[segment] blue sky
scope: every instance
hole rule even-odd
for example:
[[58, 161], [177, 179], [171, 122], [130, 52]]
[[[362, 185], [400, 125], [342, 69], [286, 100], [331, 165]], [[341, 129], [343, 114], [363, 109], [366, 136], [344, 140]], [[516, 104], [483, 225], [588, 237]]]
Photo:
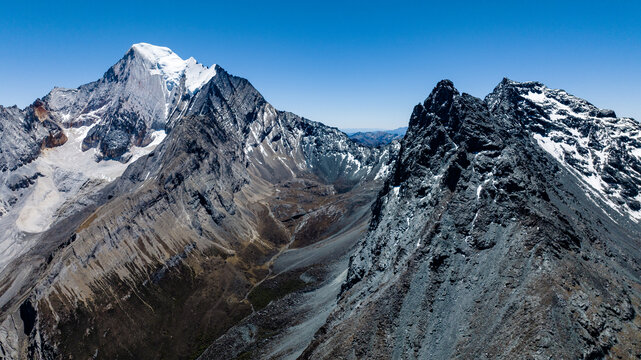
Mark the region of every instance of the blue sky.
[[124, 54], [132, 43], [145, 42], [169, 47], [185, 59], [190, 56], [207, 65], [217, 63], [233, 74], [248, 78], [275, 107], [338, 127], [394, 128], [406, 125], [413, 106], [424, 99], [439, 79], [452, 79], [459, 90], [480, 97], [485, 96], [505, 76], [518, 81], [538, 80], [553, 88], [562, 88], [599, 106], [616, 110], [618, 115], [641, 119], [641, 2], [637, 1], [493, 1], [381, 2], [315, 1], [247, 1], [203, 2], [187, 0], [139, 3], [130, 1], [5, 2], [0, 13], [0, 104], [25, 106], [48, 92], [53, 86], [74, 87], [97, 79]]

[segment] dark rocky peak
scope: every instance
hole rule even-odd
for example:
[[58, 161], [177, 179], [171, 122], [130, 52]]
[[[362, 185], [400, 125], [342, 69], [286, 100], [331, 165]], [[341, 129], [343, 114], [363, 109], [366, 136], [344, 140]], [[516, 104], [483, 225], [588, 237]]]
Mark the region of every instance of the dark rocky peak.
[[411, 176], [418, 174], [431, 173], [441, 166], [440, 160], [455, 153], [462, 165], [467, 163], [467, 154], [499, 149], [502, 143], [500, 134], [504, 130], [494, 124], [486, 105], [483, 101], [468, 94], [459, 94], [450, 80], [442, 80], [434, 89], [422, 105], [416, 105], [410, 119], [410, 124], [407, 135], [403, 139], [392, 185], [397, 186], [405, 181]]
[[[394, 170], [376, 202], [368, 234], [361, 240], [352, 257], [337, 308], [304, 354], [304, 358], [382, 357], [449, 358], [474, 357], [504, 359], [527, 357], [599, 358], [637, 356], [640, 337], [635, 322], [639, 313], [639, 224], [634, 222], [635, 212], [627, 210], [623, 216], [616, 216], [585, 186], [597, 185], [599, 163], [640, 178], [631, 159], [636, 156], [631, 143], [638, 138], [638, 125], [628, 125], [625, 119], [599, 118], [585, 102], [559, 90], [550, 90], [537, 83], [516, 83], [505, 79], [485, 101], [466, 95], [458, 95], [447, 82], [439, 85], [424, 104], [415, 109]], [[626, 178], [619, 177], [608, 186], [612, 195], [624, 192]], [[582, 136], [579, 124], [590, 120], [600, 131]], [[615, 207], [625, 204], [623, 198], [611, 199]], [[628, 155], [613, 156], [622, 147]], [[564, 337], [562, 345], [551, 340], [556, 337]], [[628, 161], [611, 163], [615, 158]]]
[[428, 97], [424, 102], [424, 107], [429, 111], [434, 113], [438, 113], [449, 106], [454, 99], [454, 98], [460, 95], [458, 91], [454, 86], [453, 81], [445, 79], [437, 83], [437, 84]]
[[[466, 93], [460, 94], [453, 84], [450, 80], [442, 80], [436, 86], [427, 98], [422, 105], [417, 105], [410, 119], [410, 126], [408, 130], [415, 131], [422, 131], [433, 126], [442, 127], [448, 131], [452, 136], [459, 132], [463, 127], [471, 127], [483, 125], [490, 125], [488, 119], [487, 107], [483, 101]], [[466, 124], [460, 122], [465, 118]]]
[[[459, 93], [450, 80], [442, 80], [435, 87], [422, 105], [420, 104], [415, 107], [409, 123], [408, 131], [411, 131], [413, 127], [422, 127], [426, 125], [425, 121], [432, 121], [437, 117], [441, 119], [445, 118], [449, 118], [448, 114], [451, 106], [455, 98], [459, 96]], [[424, 112], [430, 114], [430, 116], [423, 116]]]
[[196, 95], [189, 104], [185, 113], [174, 113], [172, 120], [190, 116], [209, 117], [222, 121], [221, 125], [233, 127], [240, 131], [247, 131], [247, 127], [254, 121], [260, 120], [257, 115], [267, 103], [261, 94], [252, 85], [249, 81], [243, 78], [231, 75], [219, 66], [215, 66], [216, 75], [209, 80]]

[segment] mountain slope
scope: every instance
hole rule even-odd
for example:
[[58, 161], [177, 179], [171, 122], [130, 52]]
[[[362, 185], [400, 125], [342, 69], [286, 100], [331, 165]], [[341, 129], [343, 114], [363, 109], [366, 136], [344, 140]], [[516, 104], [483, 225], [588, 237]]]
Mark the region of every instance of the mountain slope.
[[[39, 168], [37, 159], [43, 152], [54, 151], [50, 148], [59, 147], [67, 142], [67, 137], [59, 125], [53, 121], [50, 113], [44, 104], [40, 101], [36, 101], [25, 109], [21, 110], [16, 107], [7, 108], [0, 106], [0, 160], [0, 270], [13, 258], [24, 252], [29, 246], [30, 240], [16, 230], [16, 223], [21, 230], [29, 232], [40, 225], [38, 221], [34, 221], [27, 216], [31, 211], [34, 201], [30, 201], [28, 195], [33, 192], [34, 184], [40, 182], [40, 178], [44, 177], [48, 169]], [[31, 200], [38, 198], [45, 192], [40, 191], [33, 195]], [[23, 213], [15, 209], [27, 207]]]
[[[116, 179], [106, 179], [97, 186], [85, 185], [70, 192], [83, 201], [68, 200], [48, 226], [29, 236], [32, 246], [14, 258], [3, 268], [0, 278], [3, 294], [0, 298], [3, 314], [0, 336], [1, 350], [11, 358], [21, 356], [52, 358], [61, 356], [98, 357], [187, 358], [194, 356], [228, 328], [252, 312], [256, 301], [248, 293], [271, 276], [271, 265], [287, 249], [307, 246], [339, 232], [353, 209], [368, 209], [378, 186], [390, 168], [395, 149], [371, 149], [355, 144], [339, 131], [273, 108], [247, 80], [229, 75], [219, 66], [209, 80], [169, 111], [161, 129], [168, 134], [155, 144], [144, 146], [124, 163], [106, 159], [105, 152], [98, 153], [97, 170], [117, 165]], [[125, 95], [137, 74], [138, 51], [135, 46], [98, 82], [81, 87], [76, 93], [88, 92], [87, 98], [112, 99], [95, 114], [94, 125], [78, 124], [87, 135], [73, 137], [76, 150], [94, 135], [111, 145], [110, 133], [123, 131], [134, 139], [141, 134], [136, 126], [152, 130], [161, 117], [149, 117], [149, 103], [129, 103], [138, 93]], [[154, 73], [143, 88], [161, 89], [157, 85], [164, 75]], [[112, 119], [132, 120], [133, 127]], [[53, 187], [63, 186], [52, 176]], [[65, 113], [61, 105], [51, 112]], [[180, 75], [181, 88], [187, 76]], [[116, 102], [127, 105], [111, 107]], [[120, 72], [121, 65], [130, 70]]]
[[[560, 93], [534, 83], [519, 84], [505, 79], [485, 101], [458, 92], [448, 80], [440, 82], [424, 103], [415, 108], [394, 169], [377, 200], [369, 232], [351, 257], [348, 275], [337, 306], [302, 357], [307, 358], [542, 358], [557, 357], [568, 358], [639, 357], [639, 313], [641, 302], [639, 237], [641, 229], [634, 217], [619, 213], [625, 201], [612, 207], [603, 204], [567, 157], [558, 158], [541, 139], [551, 131], [568, 132], [567, 138], [553, 137], [557, 143], [576, 135], [571, 129], [582, 126], [594, 129], [591, 134], [621, 133], [624, 129], [612, 124], [625, 124], [625, 130], [636, 133], [640, 126], [627, 120], [610, 118], [613, 114], [566, 95], [565, 104], [575, 112], [560, 113], [557, 107], [544, 107]], [[546, 97], [534, 103], [526, 88]], [[618, 146], [613, 143], [599, 143], [599, 147]], [[597, 143], [599, 136], [589, 138]], [[616, 192], [603, 196], [619, 196]]]

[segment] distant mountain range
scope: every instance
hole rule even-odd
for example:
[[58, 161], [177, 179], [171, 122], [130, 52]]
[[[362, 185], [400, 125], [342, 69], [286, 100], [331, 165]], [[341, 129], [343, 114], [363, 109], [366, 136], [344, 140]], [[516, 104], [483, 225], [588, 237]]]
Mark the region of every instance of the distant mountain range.
[[343, 130], [351, 139], [366, 146], [375, 147], [388, 144], [395, 140], [402, 138], [407, 130], [407, 127], [402, 127], [392, 130], [372, 130], [366, 131], [369, 129], [347, 129]]

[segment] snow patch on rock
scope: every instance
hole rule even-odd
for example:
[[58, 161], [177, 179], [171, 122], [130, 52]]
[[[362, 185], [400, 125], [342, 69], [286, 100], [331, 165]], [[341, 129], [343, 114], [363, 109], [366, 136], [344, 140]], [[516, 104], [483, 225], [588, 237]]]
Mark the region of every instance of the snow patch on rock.
[[90, 180], [101, 180], [97, 183], [108, 183], [120, 176], [128, 166], [139, 158], [151, 152], [166, 136], [165, 131], [157, 131], [151, 134], [152, 142], [144, 147], [134, 147], [130, 150], [131, 156], [128, 162], [124, 163], [113, 160], [94, 161], [99, 152], [94, 148], [82, 152], [82, 140], [93, 125], [76, 128], [66, 129], [68, 140], [64, 145], [54, 148], [45, 150], [41, 156], [34, 162], [37, 171], [42, 174], [37, 180], [33, 190], [29, 195], [18, 214], [16, 225], [20, 231], [35, 233], [47, 230], [56, 219], [56, 212], [65, 201], [74, 197], [83, 185]]

